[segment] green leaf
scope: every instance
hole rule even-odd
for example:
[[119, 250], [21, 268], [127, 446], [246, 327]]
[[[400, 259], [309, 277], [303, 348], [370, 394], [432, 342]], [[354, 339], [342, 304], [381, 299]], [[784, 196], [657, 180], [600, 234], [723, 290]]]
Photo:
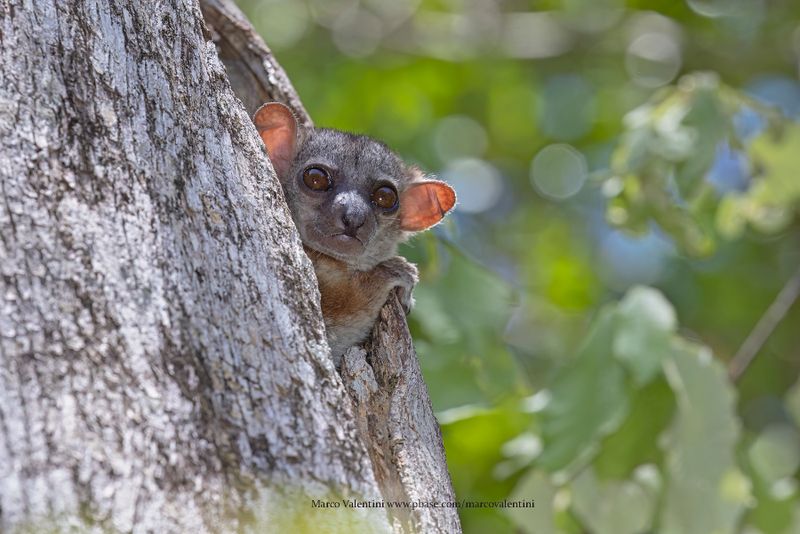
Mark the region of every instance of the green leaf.
[[591, 468], [587, 468], [572, 482], [573, 505], [576, 512], [585, 525], [590, 527], [594, 534], [636, 534], [644, 531], [650, 526], [657, 503], [657, 490], [637, 481], [623, 480], [599, 481]]
[[655, 289], [644, 287], [637, 287], [630, 290], [619, 305], [617, 327], [613, 345], [614, 356], [622, 362], [632, 373], [636, 384], [642, 385], [650, 381], [661, 369], [662, 360], [671, 354], [671, 340], [677, 325], [675, 310], [662, 294]]
[[437, 413], [437, 418], [441, 424], [443, 440], [447, 451], [451, 455], [449, 461], [454, 485], [473, 499], [503, 496], [513, 483], [499, 480], [492, 475], [493, 468], [505, 459], [502, 448], [505, 443], [522, 434], [532, 425], [532, 416], [521, 412], [508, 405], [501, 404], [491, 409], [474, 406], [464, 406]]
[[598, 440], [617, 429], [628, 412], [628, 393], [625, 383], [624, 369], [613, 356], [612, 349], [615, 316], [612, 307], [602, 311], [577, 357], [557, 374], [550, 389], [550, 401], [542, 412], [542, 433], [544, 441], [544, 451], [537, 461], [538, 465], [551, 471], [563, 469], [589, 455], [596, 449]]
[[794, 474], [800, 466], [800, 435], [797, 430], [787, 425], [776, 424], [768, 427], [758, 436], [748, 450], [748, 456], [753, 467], [767, 484], [773, 484]]
[[[626, 130], [612, 156], [610, 175], [604, 189], [608, 197], [607, 218], [610, 223], [638, 233], [648, 229], [654, 221], [687, 255], [707, 258], [717, 250], [718, 237], [734, 238], [740, 236], [747, 224], [763, 232], [775, 232], [784, 229], [793, 219], [800, 196], [800, 180], [796, 179], [796, 147], [800, 141], [800, 126], [780, 117], [771, 109], [757, 104], [741, 91], [724, 85], [716, 73], [693, 73], [685, 76], [676, 84], [661, 91], [648, 102], [627, 115], [625, 122]], [[755, 176], [747, 193], [719, 192], [708, 180], [708, 173], [720, 156], [720, 146], [728, 146], [739, 152], [748, 150], [750, 168], [763, 171]], [[752, 141], [740, 135], [736, 125], [745, 109], [776, 126], [786, 126], [785, 138], [776, 143], [774, 127]]]
[[440, 410], [478, 402], [490, 404], [513, 395], [528, 392], [516, 361], [502, 341], [502, 334], [506, 326], [514, 297], [508, 284], [461, 256], [454, 254], [449, 258], [447, 272], [433, 283], [422, 281], [415, 290], [418, 305], [410, 318], [410, 326], [426, 381], [447, 384], [447, 388], [431, 388], [431, 397], [435, 409]]
[[721, 101], [721, 97], [719, 82], [714, 75], [709, 76], [702, 74], [692, 76], [698, 84], [693, 93], [691, 107], [682, 123], [686, 128], [690, 128], [694, 133], [693, 145], [686, 158], [677, 167], [677, 181], [685, 198], [693, 198], [702, 184], [704, 176], [711, 167], [715, 158], [718, 145], [724, 139], [731, 127], [732, 116], [726, 113]]
[[675, 399], [666, 381], [662, 378], [652, 382], [642, 389], [635, 392], [631, 399], [631, 412], [619, 429], [602, 442], [601, 449], [593, 464], [596, 474], [602, 478], [627, 478], [636, 467], [649, 462], [661, 463], [662, 453], [658, 446], [658, 439], [667, 427], [672, 419], [675, 409]]
[[665, 362], [665, 373], [676, 397], [678, 410], [675, 422], [664, 445], [666, 452], [666, 477], [668, 482], [662, 515], [660, 534], [687, 534], [732, 533], [745, 505], [750, 499], [749, 482], [738, 470], [734, 462], [734, 448], [739, 436], [739, 425], [735, 415], [734, 390], [728, 381], [723, 367], [715, 360], [707, 348], [676, 342], [674, 356]]
[[557, 532], [554, 520], [554, 502], [557, 489], [546, 474], [532, 469], [517, 485], [508, 499], [513, 500], [535, 500], [535, 508], [508, 508], [504, 510], [519, 529], [527, 534], [553, 534]]
[[797, 148], [800, 144], [800, 125], [792, 122], [784, 131], [782, 138], [777, 143], [772, 135], [766, 133], [754, 140], [751, 146], [751, 156], [764, 166], [764, 173], [759, 179], [760, 187], [751, 193], [761, 204], [778, 206], [792, 205], [800, 199], [800, 182], [797, 178]]

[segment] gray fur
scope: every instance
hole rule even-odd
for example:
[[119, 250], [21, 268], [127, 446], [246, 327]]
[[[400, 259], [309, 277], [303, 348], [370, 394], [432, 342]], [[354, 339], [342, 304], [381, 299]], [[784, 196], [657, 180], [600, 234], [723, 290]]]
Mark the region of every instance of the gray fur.
[[[370, 270], [383, 261], [396, 255], [398, 245], [407, 235], [400, 227], [399, 210], [388, 212], [373, 203], [370, 198], [374, 190], [384, 184], [391, 184], [399, 194], [415, 180], [415, 170], [409, 167], [383, 143], [368, 137], [331, 129], [319, 128], [302, 132], [294, 161], [285, 175], [280, 177], [290, 209], [303, 241], [308, 246], [346, 263], [360, 271]], [[364, 247], [334, 247], [325, 237], [342, 230], [342, 214], [344, 210], [363, 215], [365, 221], [355, 234]], [[333, 187], [329, 192], [312, 191], [303, 182], [303, 170], [319, 164], [332, 171]]]

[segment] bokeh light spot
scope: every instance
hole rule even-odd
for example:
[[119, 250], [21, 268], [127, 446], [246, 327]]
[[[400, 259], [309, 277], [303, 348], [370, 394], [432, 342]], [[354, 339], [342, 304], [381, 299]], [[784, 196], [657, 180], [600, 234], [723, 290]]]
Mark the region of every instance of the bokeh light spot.
[[463, 158], [451, 162], [443, 172], [443, 178], [456, 189], [458, 200], [458, 209], [463, 212], [476, 213], [485, 211], [495, 205], [502, 194], [503, 186], [499, 172], [495, 167], [483, 160], [472, 158]]
[[459, 115], [447, 117], [440, 121], [434, 134], [434, 145], [440, 159], [445, 162], [464, 157], [479, 157], [483, 155], [486, 149], [488, 141], [486, 132], [480, 124], [471, 118]]
[[375, 51], [384, 35], [383, 23], [377, 16], [366, 10], [357, 8], [353, 8], [341, 14], [336, 20], [333, 27], [333, 41], [341, 52], [352, 57], [366, 57]]
[[680, 47], [671, 36], [661, 33], [646, 33], [633, 40], [628, 48], [625, 62], [628, 73], [636, 84], [644, 87], [653, 88], [662, 86], [672, 81], [680, 70], [682, 62]]
[[254, 21], [265, 34], [269, 35], [270, 46], [276, 49], [288, 48], [294, 45], [305, 34], [309, 27], [310, 17], [307, 6], [302, 2], [297, 2], [289, 0], [269, 0], [260, 4], [257, 16]]
[[586, 180], [588, 174], [587, 165], [584, 155], [571, 146], [566, 144], [554, 144], [543, 148], [532, 161], [530, 176], [532, 183], [537, 191], [544, 196], [552, 199], [561, 200], [569, 198], [579, 192]]
[[554, 18], [552, 14], [544, 12], [545, 13], [515, 13], [507, 15], [504, 20], [504, 30], [501, 36], [502, 47], [509, 56], [520, 58], [543, 58], [557, 56], [567, 51], [572, 45], [571, 38], [568, 32], [562, 28]]
[[687, 4], [692, 10], [701, 15], [712, 18], [720, 17], [741, 15], [754, 9], [758, 9], [760, 2], [757, 0], [687, 0]]

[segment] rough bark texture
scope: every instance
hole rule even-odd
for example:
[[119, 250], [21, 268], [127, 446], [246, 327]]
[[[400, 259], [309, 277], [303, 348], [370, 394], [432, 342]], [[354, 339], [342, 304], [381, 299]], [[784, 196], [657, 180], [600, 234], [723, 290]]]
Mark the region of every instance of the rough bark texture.
[[[362, 509], [339, 513], [311, 508], [309, 497], [381, 499], [381, 487], [348, 394], [327, 355], [314, 276], [249, 115], [233, 92], [214, 45], [205, 41], [202, 15], [195, 1], [134, 2], [122, 0], [0, 0], [0, 530], [64, 531], [79, 523], [95, 531], [156, 532], [307, 531], [378, 532], [390, 529], [383, 509]], [[265, 47], [259, 51], [266, 95], [302, 107], [285, 77]]]
[[[447, 467], [441, 436], [401, 306], [393, 297], [383, 309], [367, 350], [353, 349], [345, 356], [341, 376], [355, 407], [360, 436], [367, 448], [384, 501], [440, 503], [453, 503], [455, 498]], [[295, 92], [291, 88], [287, 76], [277, 63], [268, 48], [236, 6], [229, 0], [202, 0], [201, 4], [206, 21], [228, 72], [234, 90], [252, 113], [265, 101], [278, 100], [293, 108], [300, 122], [306, 125], [313, 124]], [[418, 508], [412, 510], [395, 508], [387, 511], [396, 532], [431, 532], [460, 533], [460, 522], [455, 508]], [[276, 88], [274, 80], [280, 81]]]
[[261, 104], [271, 101], [280, 101], [294, 110], [300, 126], [313, 126], [312, 121], [299, 99], [283, 69], [278, 64], [269, 49], [237, 6], [230, 0], [201, 0], [200, 4], [211, 38], [217, 46], [220, 58], [225, 65], [229, 79], [234, 90], [251, 116]]
[[[344, 357], [341, 374], [354, 406], [361, 436], [367, 447], [384, 499], [420, 503], [451, 503], [455, 500], [446, 463], [440, 430], [433, 411], [407, 326], [404, 311], [395, 297], [382, 309], [380, 319], [373, 330], [371, 342], [366, 351], [359, 348], [349, 350]], [[455, 508], [420, 507], [415, 510], [399, 509], [388, 510], [395, 531], [404, 531], [455, 533], [460, 532], [460, 522]]]

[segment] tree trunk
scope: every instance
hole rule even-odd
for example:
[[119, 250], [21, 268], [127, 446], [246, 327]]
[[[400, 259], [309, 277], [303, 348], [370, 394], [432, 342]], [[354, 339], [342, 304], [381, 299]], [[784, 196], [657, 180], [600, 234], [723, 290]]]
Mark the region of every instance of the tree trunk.
[[[0, 0], [0, 425], [0, 531], [66, 531], [78, 525], [90, 531], [155, 532], [377, 532], [393, 530], [458, 531], [454, 509], [396, 514], [382, 508], [328, 509], [313, 506], [311, 499], [379, 500], [384, 498], [453, 500], [438, 432], [417, 367], [403, 319], [377, 338], [369, 359], [377, 379], [389, 368], [407, 378], [377, 385], [382, 405], [395, 406], [367, 427], [360, 416], [363, 400], [353, 403], [327, 352], [315, 278], [248, 112], [234, 93], [215, 46], [205, 40], [202, 15], [195, 1], [136, 2], [128, 0]], [[260, 77], [265, 96], [288, 102], [301, 112], [297, 96], [262, 42], [231, 82]], [[206, 1], [232, 23], [224, 35], [234, 52], [245, 42], [259, 43], [243, 16], [226, 1]], [[372, 429], [386, 429], [385, 461], [377, 462]], [[408, 446], [429, 451], [428, 456], [406, 456]], [[401, 355], [405, 370], [392, 367], [392, 355]], [[219, 40], [221, 26], [209, 32]]]

